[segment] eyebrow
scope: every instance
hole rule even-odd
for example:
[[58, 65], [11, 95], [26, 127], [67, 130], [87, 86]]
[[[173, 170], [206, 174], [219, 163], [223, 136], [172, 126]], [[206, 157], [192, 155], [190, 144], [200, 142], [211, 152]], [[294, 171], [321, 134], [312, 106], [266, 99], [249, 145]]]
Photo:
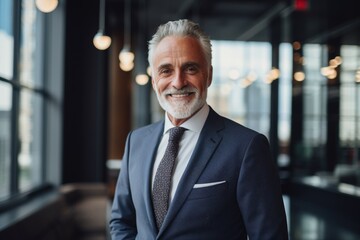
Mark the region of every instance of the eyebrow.
[[172, 67], [172, 64], [167, 63], [165, 64], [161, 64], [157, 69], [157, 71], [162, 70], [160, 69], [168, 68]]
[[185, 62], [181, 67], [181, 68], [185, 68], [190, 66], [194, 66], [198, 68], [200, 67], [200, 64], [199, 63], [190, 61], [191, 62]]
[[[181, 65], [181, 69], [183, 69], [190, 66], [194, 66], [198, 68], [200, 67], [200, 64], [196, 62], [190, 61], [188, 62], [186, 62]], [[157, 72], [158, 71], [165, 68], [172, 68], [172, 64], [168, 63], [164, 63], [166, 64], [162, 64], [157, 68]]]

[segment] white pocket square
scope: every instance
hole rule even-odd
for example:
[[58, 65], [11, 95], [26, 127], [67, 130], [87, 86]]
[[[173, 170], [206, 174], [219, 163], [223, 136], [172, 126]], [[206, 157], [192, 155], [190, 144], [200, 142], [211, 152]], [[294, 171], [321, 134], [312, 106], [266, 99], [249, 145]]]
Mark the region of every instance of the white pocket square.
[[201, 188], [213, 186], [225, 183], [227, 181], [223, 180], [225, 181], [221, 181], [215, 182], [205, 183], [195, 184], [193, 188]]

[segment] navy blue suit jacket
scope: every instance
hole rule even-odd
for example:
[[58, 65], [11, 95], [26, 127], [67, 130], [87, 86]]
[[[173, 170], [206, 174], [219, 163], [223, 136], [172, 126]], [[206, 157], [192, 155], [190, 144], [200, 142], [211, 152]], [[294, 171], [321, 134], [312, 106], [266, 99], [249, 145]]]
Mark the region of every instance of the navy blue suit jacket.
[[257, 239], [261, 240], [272, 239], [280, 240], [288, 238], [286, 220], [279, 180], [276, 166], [271, 158], [268, 141], [265, 136], [221, 116], [211, 110], [202, 130], [197, 144], [187, 167], [180, 181], [179, 185], [161, 229], [157, 231], [151, 199], [151, 177], [153, 165], [157, 150], [163, 131], [164, 121], [159, 122], [139, 129], [132, 132], [128, 135], [121, 169], [115, 193], [111, 215], [110, 228], [112, 239], [155, 239], [184, 240], [237, 239], [246, 240], [248, 235], [250, 240]]

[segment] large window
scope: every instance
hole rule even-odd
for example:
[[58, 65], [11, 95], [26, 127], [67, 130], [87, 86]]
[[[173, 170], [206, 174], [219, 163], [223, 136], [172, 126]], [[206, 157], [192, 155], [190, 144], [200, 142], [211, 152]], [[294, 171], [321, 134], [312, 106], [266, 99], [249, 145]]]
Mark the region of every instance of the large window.
[[0, 198], [4, 197], [9, 195], [10, 191], [10, 166], [11, 153], [10, 149], [11, 145], [11, 120], [12, 98], [12, 90], [11, 85], [0, 81]]
[[320, 70], [323, 65], [323, 58], [326, 57], [324, 46], [317, 44], [305, 44], [303, 48], [304, 60], [304, 69], [306, 77], [303, 84], [303, 102], [304, 106], [303, 125], [302, 158], [303, 164], [307, 169], [322, 170], [326, 168], [325, 155], [325, 149], [327, 142], [327, 115], [326, 111], [327, 107], [326, 98], [327, 100], [327, 79], [322, 75]]
[[298, 109], [302, 110], [302, 114], [296, 115], [301, 117], [301, 123], [294, 127], [293, 131], [297, 128], [301, 128], [301, 134], [297, 136], [298, 142], [294, 143], [295, 149], [293, 159], [295, 159], [294, 166], [294, 170], [302, 175], [316, 175], [328, 178], [334, 181], [350, 183], [355, 185], [359, 185], [358, 174], [359, 169], [360, 129], [360, 54], [360, 48], [356, 45], [343, 45], [339, 46], [339, 54], [329, 59], [330, 52], [334, 55], [330, 50], [336, 49], [326, 45], [318, 44], [304, 44], [303, 50], [304, 62], [303, 66], [306, 77], [302, 83], [302, 105]]
[[0, 60], [0, 77], [7, 79], [12, 79], [13, 75], [13, 68], [14, 46], [14, 41], [13, 20], [12, 16], [13, 8], [13, 0], [2, 0], [0, 3], [0, 48], [1, 55]]
[[260, 132], [269, 137], [270, 129], [271, 85], [272, 81], [279, 81], [279, 97], [278, 128], [279, 152], [277, 158], [278, 165], [281, 167], [287, 167], [290, 163], [289, 152], [290, 136], [291, 114], [292, 54], [292, 46], [288, 43], [281, 43], [279, 50], [279, 70], [272, 68], [271, 44], [266, 42], [215, 41], [212, 41], [213, 47], [213, 81], [208, 93], [208, 102], [215, 110], [223, 115], [228, 117], [235, 121]]
[[45, 165], [43, 161], [44, 157], [45, 142], [43, 138], [43, 130], [45, 126], [44, 117], [44, 102], [47, 101], [42, 82], [43, 65], [41, 51], [43, 47], [40, 43], [42, 37], [40, 29], [41, 18], [40, 13], [36, 10], [34, 1], [28, 1], [0, 0], [0, 7], [0, 78], [0, 202], [3, 203], [7, 200], [45, 185], [44, 170]]
[[281, 167], [288, 167], [290, 163], [290, 149], [291, 127], [291, 110], [292, 78], [292, 74], [293, 68], [292, 64], [293, 52], [292, 45], [289, 43], [281, 43], [279, 47], [279, 65], [280, 75], [279, 84], [278, 117], [278, 132], [279, 146], [278, 165]]
[[218, 112], [236, 121], [262, 133], [268, 136], [269, 132], [270, 104], [270, 85], [268, 81], [268, 75], [271, 68], [271, 46], [269, 43], [261, 42], [220, 41], [212, 41], [213, 47], [213, 81], [208, 93], [208, 102]]
[[352, 165], [356, 168], [360, 159], [359, 153], [360, 143], [360, 47], [355, 45], [343, 45], [341, 48], [341, 54], [342, 60], [340, 81], [341, 79], [340, 96], [341, 101], [340, 104], [340, 145], [341, 149], [340, 160], [339, 164]]

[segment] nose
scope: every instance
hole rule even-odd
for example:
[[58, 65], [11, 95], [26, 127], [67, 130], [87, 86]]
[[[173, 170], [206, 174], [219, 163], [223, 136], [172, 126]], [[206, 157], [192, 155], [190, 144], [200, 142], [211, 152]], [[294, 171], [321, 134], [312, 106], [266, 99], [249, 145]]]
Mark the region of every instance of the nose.
[[171, 84], [173, 85], [171, 86], [177, 89], [181, 89], [187, 85], [187, 81], [185, 76], [183, 75], [181, 71], [176, 71], [175, 73]]

